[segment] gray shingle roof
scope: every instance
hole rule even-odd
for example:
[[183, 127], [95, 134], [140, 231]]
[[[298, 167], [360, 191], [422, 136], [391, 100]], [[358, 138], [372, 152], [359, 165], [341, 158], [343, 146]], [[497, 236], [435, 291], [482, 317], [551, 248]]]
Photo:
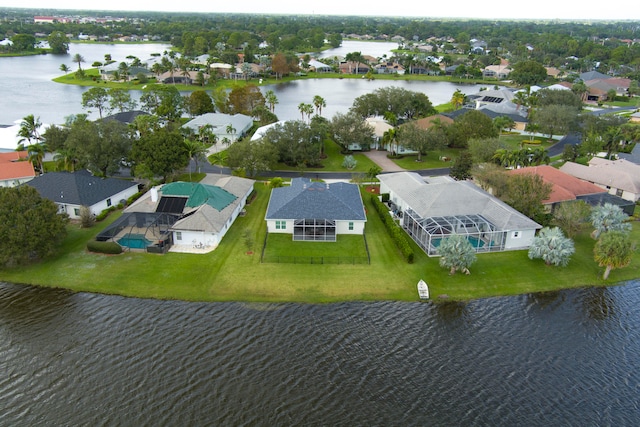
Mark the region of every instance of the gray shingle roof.
[[306, 178], [293, 178], [291, 186], [272, 189], [271, 195], [265, 219], [309, 219], [354, 220], [365, 220], [366, 216], [359, 189], [357, 185], [341, 182], [330, 184], [312, 182]]
[[96, 177], [84, 170], [71, 173], [69, 172], [50, 172], [37, 177], [25, 184], [34, 187], [42, 197], [53, 201], [57, 203], [64, 203], [68, 204], [90, 206], [107, 199], [119, 193], [132, 187], [137, 187], [137, 184], [131, 181], [113, 178], [104, 178]]

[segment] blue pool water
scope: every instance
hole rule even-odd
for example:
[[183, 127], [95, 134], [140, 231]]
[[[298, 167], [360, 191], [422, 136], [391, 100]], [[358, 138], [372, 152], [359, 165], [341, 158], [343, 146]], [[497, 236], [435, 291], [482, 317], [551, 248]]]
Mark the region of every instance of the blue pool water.
[[[467, 239], [471, 244], [474, 248], [482, 247], [486, 244], [484, 241], [472, 236], [468, 236]], [[431, 244], [435, 247], [439, 247], [442, 240], [443, 239], [437, 238], [431, 240]]]
[[134, 249], [143, 249], [150, 245], [152, 242], [145, 238], [144, 235], [138, 234], [131, 234], [121, 238], [117, 242], [122, 246], [128, 247]]

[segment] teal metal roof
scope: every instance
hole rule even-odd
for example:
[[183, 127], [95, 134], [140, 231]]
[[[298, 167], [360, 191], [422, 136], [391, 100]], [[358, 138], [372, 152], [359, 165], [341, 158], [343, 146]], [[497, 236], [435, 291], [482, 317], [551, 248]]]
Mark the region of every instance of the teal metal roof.
[[221, 211], [236, 200], [236, 196], [219, 187], [215, 186], [198, 183], [180, 182], [165, 184], [162, 188], [163, 195], [168, 196], [184, 196], [189, 198], [185, 206], [195, 208], [204, 204], [208, 205], [219, 211]]

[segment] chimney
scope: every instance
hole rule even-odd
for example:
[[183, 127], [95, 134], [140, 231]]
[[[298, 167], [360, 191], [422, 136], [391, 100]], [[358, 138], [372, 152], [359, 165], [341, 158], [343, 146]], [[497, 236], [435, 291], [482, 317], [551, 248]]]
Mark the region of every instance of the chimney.
[[151, 201], [155, 203], [156, 202], [158, 201], [158, 187], [152, 187], [150, 191], [151, 193]]

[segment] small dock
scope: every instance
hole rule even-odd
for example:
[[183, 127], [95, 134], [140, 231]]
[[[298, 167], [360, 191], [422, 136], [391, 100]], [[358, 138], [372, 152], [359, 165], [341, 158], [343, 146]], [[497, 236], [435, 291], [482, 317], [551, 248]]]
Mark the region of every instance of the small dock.
[[418, 294], [420, 299], [423, 300], [429, 299], [429, 289], [427, 283], [422, 280], [420, 280], [417, 285]]

